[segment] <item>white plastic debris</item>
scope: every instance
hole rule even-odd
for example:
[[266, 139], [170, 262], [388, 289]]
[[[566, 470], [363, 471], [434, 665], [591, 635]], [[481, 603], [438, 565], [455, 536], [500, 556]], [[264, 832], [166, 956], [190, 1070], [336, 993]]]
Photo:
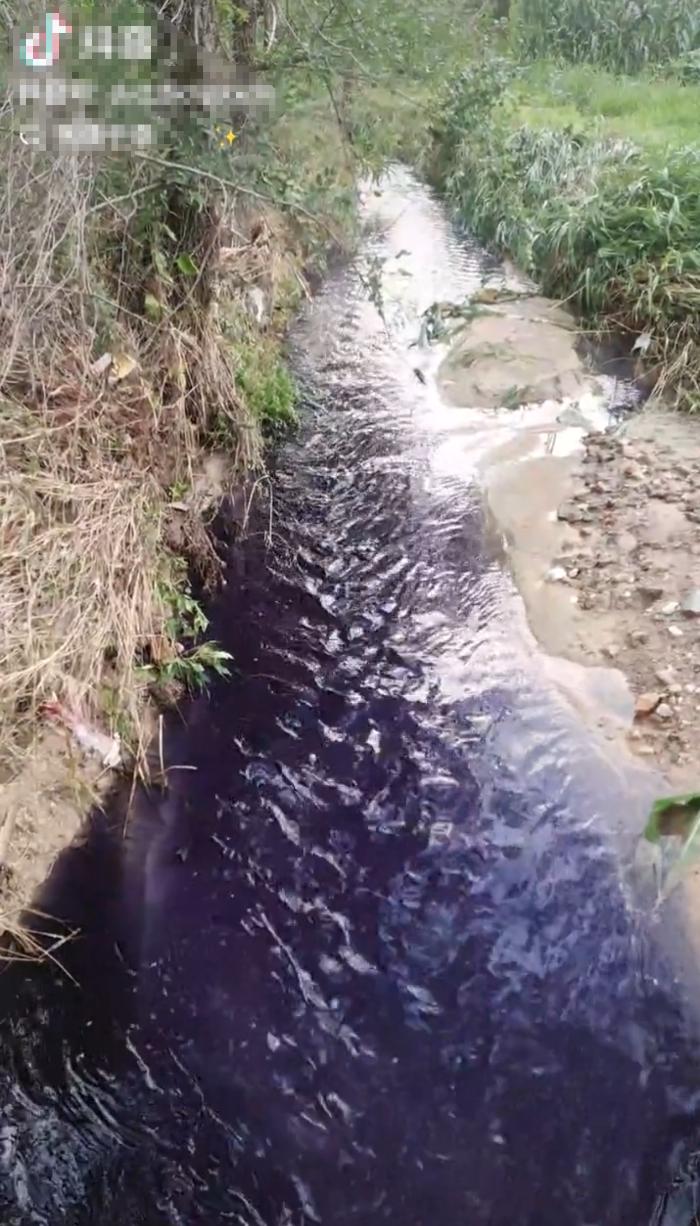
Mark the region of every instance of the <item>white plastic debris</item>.
[[632, 353], [638, 352], [645, 354], [649, 349], [653, 340], [653, 336], [649, 333], [642, 333], [635, 342], [632, 348]]
[[684, 614], [690, 617], [696, 617], [700, 616], [700, 588], [693, 588], [685, 595], [681, 603], [681, 608]]
[[88, 753], [94, 754], [100, 758], [104, 767], [114, 769], [122, 764], [122, 753], [120, 739], [116, 735], [112, 737], [91, 725], [81, 717], [80, 713], [65, 703], [54, 700], [43, 704], [41, 711], [45, 717], [67, 729], [81, 747]]
[[90, 370], [92, 374], [99, 375], [104, 373], [108, 370], [112, 363], [112, 353], [106, 352], [91, 365]]

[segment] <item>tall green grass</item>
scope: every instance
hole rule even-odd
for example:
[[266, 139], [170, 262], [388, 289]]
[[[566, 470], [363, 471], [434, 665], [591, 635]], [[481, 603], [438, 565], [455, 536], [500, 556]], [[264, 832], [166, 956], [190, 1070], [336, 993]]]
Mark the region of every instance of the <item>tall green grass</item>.
[[649, 65], [677, 59], [700, 47], [700, 7], [696, 0], [516, 0], [512, 15], [513, 37], [519, 53], [531, 58], [562, 58], [572, 62], [594, 62], [626, 73], [637, 72]]
[[[439, 147], [435, 165], [439, 179], [472, 229], [497, 249], [508, 252], [541, 283], [544, 292], [567, 301], [597, 327], [648, 337], [647, 356], [663, 388], [674, 388], [678, 402], [689, 408], [700, 408], [700, 144], [658, 153], [642, 150], [634, 142], [575, 127], [534, 127], [517, 123], [517, 92], [502, 83], [497, 97], [472, 82], [449, 92], [433, 130]], [[494, 73], [481, 65], [471, 71], [493, 83]], [[489, 100], [474, 106], [475, 98]]]
[[535, 127], [565, 127], [570, 125], [581, 131], [595, 130], [601, 134], [629, 140], [659, 155], [666, 149], [700, 142], [700, 87], [696, 84], [683, 84], [671, 78], [654, 79], [647, 73], [636, 76], [625, 76], [589, 65], [563, 65], [546, 61], [532, 63], [520, 76], [516, 97], [518, 119]]

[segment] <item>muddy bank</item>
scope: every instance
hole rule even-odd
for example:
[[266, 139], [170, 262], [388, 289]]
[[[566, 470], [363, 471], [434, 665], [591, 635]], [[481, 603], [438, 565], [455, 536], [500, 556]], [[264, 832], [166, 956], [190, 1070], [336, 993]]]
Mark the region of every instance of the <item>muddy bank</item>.
[[554, 400], [573, 399], [597, 386], [595, 379], [584, 367], [577, 349], [577, 334], [573, 318], [565, 308], [546, 298], [532, 294], [484, 290], [471, 297], [473, 315], [459, 332], [439, 371], [441, 390], [447, 401], [454, 405], [473, 405], [488, 409], [513, 408], [519, 405]]
[[523, 599], [533, 634], [549, 655], [547, 665], [571, 701], [609, 738], [622, 739], [636, 756], [662, 771], [673, 788], [693, 788], [700, 779], [700, 538], [700, 429], [694, 420], [657, 407], [610, 413], [610, 388], [583, 351], [572, 316], [561, 305], [529, 292], [486, 290], [476, 292], [464, 308], [436, 372], [441, 402], [465, 416], [461, 432], [476, 450], [475, 470], [484, 492], [495, 542], [502, 546]]
[[700, 430], [695, 422], [659, 408], [648, 408], [611, 431], [588, 433], [578, 451], [569, 456], [529, 455], [522, 445], [490, 455], [483, 469], [487, 503], [495, 527], [503, 536], [513, 574], [525, 600], [532, 630], [547, 651], [581, 664], [607, 669], [629, 750], [661, 769], [673, 787], [680, 790], [697, 786], [700, 775], [700, 503]]
[[[26, 759], [20, 772], [3, 785], [0, 806], [0, 929], [13, 929], [23, 911], [47, 877], [55, 860], [66, 847], [78, 841], [87, 816], [94, 806], [100, 806], [118, 776], [113, 770], [105, 769], [96, 757], [83, 756], [58, 729], [49, 729]], [[41, 929], [39, 916], [26, 919], [27, 927]]]
[[[163, 303], [146, 294], [174, 331], [160, 328], [158, 346], [151, 346], [152, 318], [145, 311], [143, 328], [98, 344], [87, 327], [64, 348], [71, 361], [70, 379], [51, 367], [41, 396], [32, 398], [44, 375], [26, 359], [35, 376], [26, 397], [5, 404], [0, 431], [0, 512], [3, 558], [0, 570], [0, 605], [3, 609], [0, 687], [0, 931], [16, 928], [57, 855], [80, 833], [87, 814], [120, 779], [148, 778], [147, 753], [160, 715], [226, 671], [225, 658], [209, 635], [204, 607], [222, 579], [223, 566], [214, 519], [225, 504], [229, 528], [245, 519], [253, 490], [265, 483], [268, 439], [295, 422], [296, 390], [281, 349], [288, 324], [321, 271], [321, 250], [308, 230], [277, 210], [230, 205], [217, 211], [208, 240], [203, 294], [165, 305], [173, 283], [164, 281]], [[351, 245], [350, 222], [337, 239]]]

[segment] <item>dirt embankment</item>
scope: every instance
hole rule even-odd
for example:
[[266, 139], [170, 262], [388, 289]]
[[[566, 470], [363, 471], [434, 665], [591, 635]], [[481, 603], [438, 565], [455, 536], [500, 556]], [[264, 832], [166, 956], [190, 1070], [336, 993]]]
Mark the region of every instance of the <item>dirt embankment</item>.
[[[293, 418], [294, 386], [285, 369], [281, 346], [286, 321], [309, 288], [306, 277], [315, 274], [309, 232], [272, 207], [251, 209], [228, 202], [205, 215], [206, 232], [191, 264], [201, 273], [196, 297], [172, 254], [174, 271], [161, 291], [163, 317], [154, 323], [155, 284], [148, 282], [143, 317], [133, 309], [140, 301], [135, 289], [123, 325], [116, 298], [112, 339], [98, 338], [56, 293], [70, 335], [63, 348], [48, 336], [54, 321], [45, 321], [42, 335], [51, 353], [40, 367], [35, 340], [19, 307], [14, 349], [20, 356], [0, 374], [0, 391], [11, 385], [14, 399], [3, 401], [0, 425], [0, 654], [5, 666], [0, 677], [0, 930], [27, 940], [27, 927], [41, 929], [41, 921], [19, 920], [60, 851], [78, 835], [86, 816], [121, 775], [152, 779], [149, 746], [158, 727], [157, 709], [173, 705], [226, 666], [227, 655], [207, 639], [207, 618], [189, 580], [196, 577], [198, 589], [214, 590], [223, 573], [211, 522], [224, 497], [247, 504], [248, 491], [265, 480], [264, 449], [266, 433]], [[87, 210], [93, 185], [88, 183], [80, 199]], [[18, 375], [35, 362], [32, 384]], [[84, 275], [95, 272], [86, 255]]]
[[490, 516], [526, 605], [531, 629], [547, 653], [553, 674], [571, 699], [616, 743], [622, 737], [632, 753], [662, 771], [675, 791], [693, 790], [700, 786], [700, 422], [657, 406], [627, 413], [603, 430], [592, 425], [607, 421], [604, 405], [611, 389], [582, 361], [574, 319], [562, 306], [527, 292], [479, 291], [462, 315], [437, 375], [443, 401], [467, 412], [466, 439], [479, 437], [479, 468]]
[[491, 465], [485, 478], [490, 511], [505, 536], [513, 572], [525, 600], [532, 630], [547, 651], [586, 665], [604, 667], [618, 674], [618, 709], [629, 750], [662, 770], [674, 791], [693, 790], [700, 784], [700, 426], [691, 420], [655, 407], [632, 416], [617, 430], [587, 434], [580, 451], [569, 457], [543, 456]]

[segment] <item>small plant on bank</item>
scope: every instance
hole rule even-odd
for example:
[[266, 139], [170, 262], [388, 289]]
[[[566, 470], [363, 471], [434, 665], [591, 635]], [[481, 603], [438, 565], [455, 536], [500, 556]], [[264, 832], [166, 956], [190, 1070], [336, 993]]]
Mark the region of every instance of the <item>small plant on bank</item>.
[[173, 683], [181, 686], [193, 693], [205, 691], [208, 687], [212, 673], [223, 678], [230, 677], [230, 669], [227, 664], [233, 657], [214, 642], [206, 642], [188, 651], [184, 651], [163, 663], [144, 665], [141, 670], [142, 676], [147, 683], [154, 684], [161, 693], [169, 692]]
[[270, 345], [262, 336], [253, 341], [240, 344], [237, 348], [237, 366], [236, 379], [237, 387], [250, 411], [268, 435], [274, 435], [296, 425], [298, 420], [295, 409], [298, 393], [294, 379], [280, 356], [276, 346]]
[[199, 692], [206, 689], [211, 672], [223, 678], [230, 675], [228, 663], [233, 657], [212, 641], [195, 643], [208, 629], [209, 621], [199, 601], [194, 598], [186, 574], [186, 565], [183, 559], [173, 559], [170, 575], [158, 584], [158, 591], [166, 613], [164, 624], [164, 636], [151, 651], [152, 660], [142, 665], [140, 671], [142, 679], [153, 685], [162, 693], [167, 693], [174, 683], [192, 692]]
[[684, 873], [696, 863], [700, 844], [700, 791], [658, 799], [652, 807], [644, 833], [645, 840], [658, 850], [660, 859], [660, 889], [663, 895], [680, 882]]

